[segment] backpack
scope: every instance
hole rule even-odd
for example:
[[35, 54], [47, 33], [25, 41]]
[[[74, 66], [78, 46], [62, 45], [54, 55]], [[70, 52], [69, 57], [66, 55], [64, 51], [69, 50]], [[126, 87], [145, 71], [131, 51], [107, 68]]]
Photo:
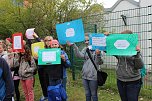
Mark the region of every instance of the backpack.
[[59, 84], [55, 86], [48, 86], [48, 101], [63, 101], [67, 99], [67, 95], [65, 89], [64, 89], [62, 84]]

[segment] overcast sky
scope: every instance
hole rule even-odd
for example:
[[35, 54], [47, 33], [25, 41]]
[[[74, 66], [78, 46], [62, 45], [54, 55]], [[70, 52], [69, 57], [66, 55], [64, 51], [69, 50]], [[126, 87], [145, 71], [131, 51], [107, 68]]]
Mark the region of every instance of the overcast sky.
[[[115, 4], [117, 0], [97, 0], [98, 3], [103, 3], [103, 4], [105, 8], [109, 8]], [[134, 1], [138, 1], [140, 0], [136, 0]]]

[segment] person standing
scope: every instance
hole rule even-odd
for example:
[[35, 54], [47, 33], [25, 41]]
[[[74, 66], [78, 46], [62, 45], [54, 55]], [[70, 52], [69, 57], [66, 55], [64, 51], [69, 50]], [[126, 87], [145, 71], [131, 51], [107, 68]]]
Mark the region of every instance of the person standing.
[[[94, 66], [87, 53], [86, 50], [88, 48], [89, 42], [89, 37], [87, 36], [85, 36], [85, 42], [86, 46], [84, 47], [82, 51], [79, 51], [78, 46], [77, 48], [76, 44], [72, 44], [69, 42], [67, 42], [68, 46], [72, 46], [74, 49], [75, 54], [76, 56], [85, 60], [83, 65], [82, 72], [82, 79], [83, 85], [85, 89], [85, 91], [86, 101], [91, 101], [92, 98], [92, 101], [98, 101], [98, 95], [97, 91], [98, 89], [97, 76], [97, 72]], [[99, 69], [99, 65], [103, 64], [103, 62], [101, 58], [101, 53], [97, 48], [95, 51], [91, 50], [90, 51], [92, 55], [94, 61], [98, 69]]]
[[[142, 83], [141, 75], [140, 70], [144, 65], [141, 55], [140, 51], [140, 47], [138, 46], [136, 46], [136, 48], [137, 54], [132, 56], [115, 56], [118, 61], [116, 70], [117, 80], [117, 85], [119, 93], [120, 96], [122, 101], [138, 101], [138, 98], [140, 91]], [[124, 30], [124, 31], [120, 33], [123, 34], [133, 34], [132, 31], [128, 30]], [[109, 33], [104, 34], [107, 35], [109, 35]]]
[[6, 61], [4, 61], [6, 60], [0, 57], [0, 101], [12, 101], [12, 97], [14, 96], [14, 86], [13, 79], [12, 78], [10, 69]]
[[25, 97], [26, 101], [34, 101], [34, 89], [33, 85], [34, 81], [33, 77], [34, 79], [34, 74], [33, 74], [36, 69], [36, 66], [34, 58], [31, 56], [31, 51], [29, 47], [25, 46], [24, 48], [24, 52], [21, 52], [20, 55], [19, 63], [20, 61], [19, 71], [19, 75], [21, 82]]

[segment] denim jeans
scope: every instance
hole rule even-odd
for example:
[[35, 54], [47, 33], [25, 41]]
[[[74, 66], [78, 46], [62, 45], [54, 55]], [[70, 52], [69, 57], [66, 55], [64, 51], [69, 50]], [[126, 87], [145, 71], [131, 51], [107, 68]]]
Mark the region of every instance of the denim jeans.
[[120, 96], [122, 101], [138, 101], [138, 98], [140, 91], [142, 83], [141, 79], [139, 80], [128, 82], [123, 82], [119, 80], [117, 80], [117, 85]]
[[83, 79], [83, 85], [85, 89], [86, 101], [91, 101], [92, 98], [92, 101], [98, 101], [98, 97], [97, 92], [98, 87], [97, 80], [89, 80]]

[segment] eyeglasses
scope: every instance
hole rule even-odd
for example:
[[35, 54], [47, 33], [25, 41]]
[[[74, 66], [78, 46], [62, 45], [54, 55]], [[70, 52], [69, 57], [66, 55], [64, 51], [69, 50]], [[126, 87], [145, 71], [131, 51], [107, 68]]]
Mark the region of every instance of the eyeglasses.
[[89, 41], [90, 40], [85, 40], [85, 42]]
[[50, 41], [52, 40], [45, 40], [45, 42]]

